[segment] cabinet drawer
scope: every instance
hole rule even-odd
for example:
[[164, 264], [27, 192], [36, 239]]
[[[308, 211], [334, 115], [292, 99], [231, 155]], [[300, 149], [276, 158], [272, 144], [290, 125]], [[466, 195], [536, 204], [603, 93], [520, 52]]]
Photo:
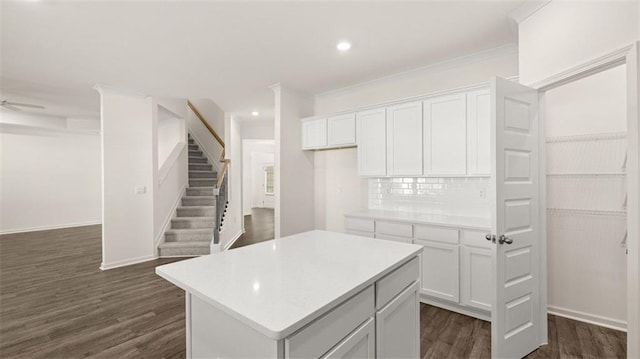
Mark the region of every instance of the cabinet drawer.
[[461, 234], [461, 243], [465, 245], [476, 247], [485, 248], [491, 248], [492, 242], [486, 240], [486, 236], [490, 231], [481, 231], [463, 230]]
[[375, 330], [374, 319], [371, 318], [352, 333], [340, 343], [336, 347], [332, 348], [330, 352], [323, 356], [322, 359], [348, 359], [352, 358], [365, 359], [371, 359], [375, 358]]
[[459, 231], [455, 229], [433, 227], [421, 225], [415, 225], [415, 230], [414, 237], [418, 239], [428, 240], [454, 244], [458, 244], [459, 240]]
[[411, 238], [388, 235], [380, 234], [376, 233], [374, 237], [378, 239], [389, 240], [404, 243], [412, 244], [414, 242]]
[[347, 217], [345, 221], [345, 226], [347, 230], [352, 230], [366, 232], [374, 232], [374, 222], [373, 220], [358, 218]]
[[394, 222], [376, 221], [376, 234], [393, 235], [391, 236], [407, 237], [412, 238], [413, 234], [412, 224]]
[[402, 291], [419, 278], [419, 258], [415, 257], [407, 263], [392, 272], [376, 282], [376, 308], [379, 309], [386, 305], [391, 300]]
[[374, 288], [371, 286], [348, 300], [327, 314], [303, 328], [291, 336], [285, 339], [285, 358], [319, 358], [361, 325], [361, 324], [374, 315]]
[[372, 238], [376, 238], [375, 237], [373, 232], [366, 232], [362, 231], [352, 230], [347, 229], [346, 232], [348, 234]]

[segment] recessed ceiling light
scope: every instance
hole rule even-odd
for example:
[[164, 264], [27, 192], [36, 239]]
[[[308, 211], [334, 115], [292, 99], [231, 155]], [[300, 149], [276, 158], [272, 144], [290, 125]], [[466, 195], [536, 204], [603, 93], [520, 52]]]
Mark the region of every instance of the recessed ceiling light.
[[259, 114], [259, 112], [258, 111], [254, 111], [250, 114], [252, 114], [252, 116], [258, 116]]
[[351, 47], [352, 46], [350, 42], [346, 41], [341, 41], [336, 46], [339, 51], [344, 52], [348, 51]]

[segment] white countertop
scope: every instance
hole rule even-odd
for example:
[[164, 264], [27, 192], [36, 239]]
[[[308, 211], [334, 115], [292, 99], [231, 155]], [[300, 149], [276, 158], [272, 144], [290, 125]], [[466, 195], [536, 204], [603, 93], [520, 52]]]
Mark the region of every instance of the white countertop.
[[422, 246], [407, 244], [324, 231], [312, 231], [270, 241], [156, 267], [156, 273], [167, 280], [273, 339], [284, 338], [366, 287], [422, 251]]
[[457, 216], [453, 215], [395, 211], [381, 210], [374, 210], [368, 209], [345, 214], [346, 217], [369, 218], [379, 220], [385, 220], [398, 221], [417, 224], [426, 224], [451, 227], [467, 229], [487, 230], [491, 230], [491, 224], [488, 218]]

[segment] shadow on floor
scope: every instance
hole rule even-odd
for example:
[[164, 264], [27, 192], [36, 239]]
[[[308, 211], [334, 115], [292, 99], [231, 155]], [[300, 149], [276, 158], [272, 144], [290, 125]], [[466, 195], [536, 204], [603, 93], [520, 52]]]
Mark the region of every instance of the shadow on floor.
[[274, 239], [274, 210], [269, 208], [252, 208], [252, 214], [244, 216], [245, 224], [245, 233], [241, 235], [237, 241], [232, 245], [230, 249], [236, 248], [261, 242], [268, 240]]

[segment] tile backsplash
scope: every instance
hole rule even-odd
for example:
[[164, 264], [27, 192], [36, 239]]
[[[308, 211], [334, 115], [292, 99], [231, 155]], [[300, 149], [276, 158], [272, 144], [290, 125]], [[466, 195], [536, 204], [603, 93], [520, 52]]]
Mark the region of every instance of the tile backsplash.
[[412, 177], [405, 178], [372, 178], [368, 180], [368, 209], [390, 210], [453, 215], [488, 218], [490, 214], [490, 178], [482, 177], [416, 178]]

